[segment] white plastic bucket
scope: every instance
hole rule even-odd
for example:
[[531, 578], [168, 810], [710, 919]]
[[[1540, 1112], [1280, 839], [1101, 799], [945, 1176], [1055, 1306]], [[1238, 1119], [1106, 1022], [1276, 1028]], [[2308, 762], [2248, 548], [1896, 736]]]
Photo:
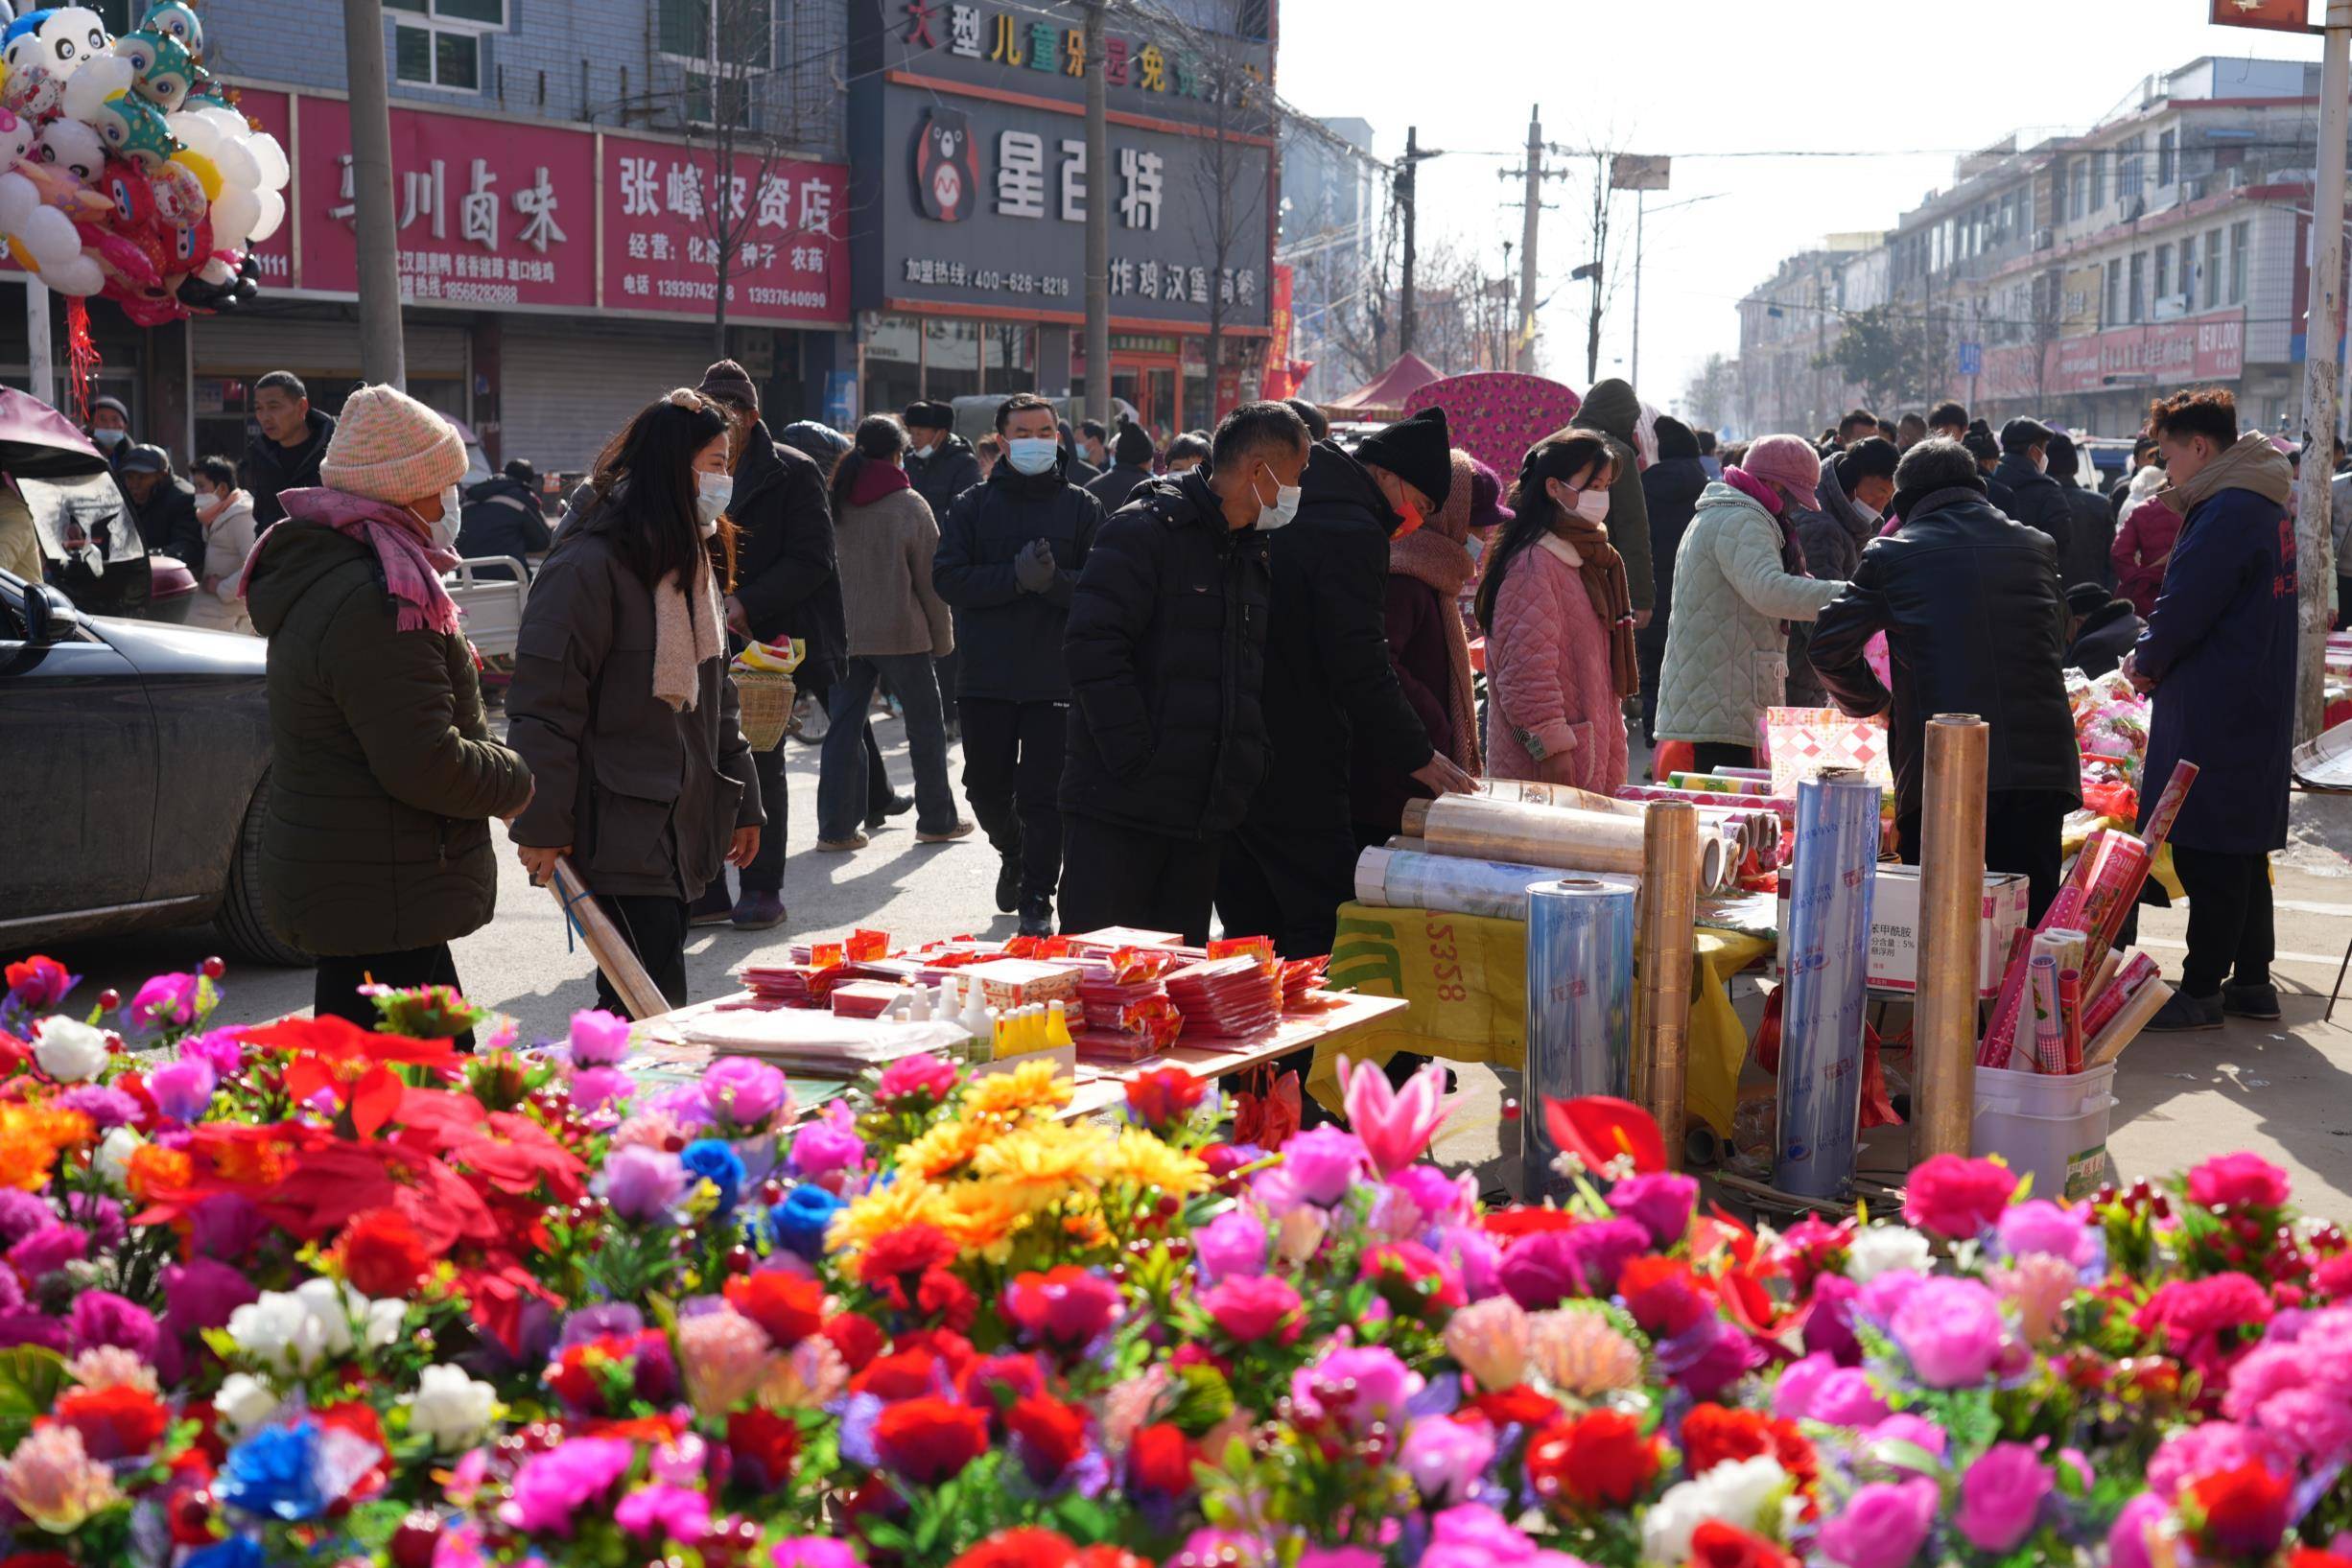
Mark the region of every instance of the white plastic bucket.
[[2055, 1075], [1978, 1066], [1971, 1151], [1979, 1158], [1998, 1154], [2018, 1176], [2033, 1175], [2032, 1195], [2062, 1202], [2089, 1196], [2104, 1182], [2108, 1165], [2107, 1150], [2115, 1063], [2076, 1074]]

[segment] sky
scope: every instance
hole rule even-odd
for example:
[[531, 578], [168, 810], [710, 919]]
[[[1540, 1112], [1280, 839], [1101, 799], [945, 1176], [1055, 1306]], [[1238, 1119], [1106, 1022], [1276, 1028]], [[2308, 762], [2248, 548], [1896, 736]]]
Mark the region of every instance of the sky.
[[[1447, 152], [1420, 166], [1420, 233], [1483, 248], [1500, 268], [1502, 242], [1520, 236], [1519, 182], [1497, 175], [1522, 166], [1530, 106], [1539, 105], [1546, 142], [1673, 155], [1671, 190], [1651, 195], [1644, 232], [1638, 393], [1666, 409], [1711, 353], [1737, 354], [1737, 300], [1769, 279], [1778, 261], [1832, 233], [1886, 229], [1932, 190], [1950, 186], [1956, 155], [2019, 130], [2021, 144], [2090, 126], [2137, 97], [2144, 79], [2204, 56], [2317, 60], [2318, 37], [2209, 25], [2207, 0], [1967, 0], [1928, 7], [1776, 0], [1282, 0], [1277, 86], [1286, 103], [1311, 116], [1359, 116], [1375, 125], [1376, 154], [1394, 159], [1414, 124], [1421, 146]], [[1539, 244], [1540, 370], [1582, 389], [1590, 285], [1567, 278], [1588, 256], [1589, 157], [1551, 183]], [[1609, 299], [1599, 375], [1633, 375], [1632, 198], [1623, 197], [1609, 249], [1624, 272]], [[1796, 152], [1850, 156], [1728, 156]]]

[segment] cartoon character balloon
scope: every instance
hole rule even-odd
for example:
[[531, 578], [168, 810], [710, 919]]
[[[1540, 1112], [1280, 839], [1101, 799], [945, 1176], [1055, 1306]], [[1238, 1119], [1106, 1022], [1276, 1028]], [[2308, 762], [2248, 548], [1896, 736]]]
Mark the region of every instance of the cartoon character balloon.
[[185, 46], [169, 35], [142, 31], [115, 41], [114, 54], [133, 67], [137, 93], [167, 114], [182, 107], [193, 87], [195, 68]]
[[201, 24], [195, 11], [181, 0], [161, 0], [148, 10], [141, 23], [139, 32], [160, 34], [174, 38], [193, 57], [200, 57], [204, 51], [204, 38]]

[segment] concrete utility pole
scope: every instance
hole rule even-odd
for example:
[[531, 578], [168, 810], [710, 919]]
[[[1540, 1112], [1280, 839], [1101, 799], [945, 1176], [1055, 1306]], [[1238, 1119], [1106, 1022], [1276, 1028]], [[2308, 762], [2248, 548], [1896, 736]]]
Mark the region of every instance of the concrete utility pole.
[[365, 381], [405, 389], [405, 352], [395, 218], [382, 0], [343, 0], [356, 216], [362, 374]]
[[1412, 351], [1416, 304], [1416, 193], [1417, 166], [1423, 154], [1419, 151], [1417, 127], [1409, 127], [1405, 152], [1396, 176], [1397, 199], [1400, 209], [1402, 231], [1402, 268], [1399, 325], [1399, 355]]
[[1542, 158], [1544, 150], [1540, 120], [1540, 105], [1532, 106], [1526, 152], [1523, 222], [1517, 309], [1517, 332], [1514, 367], [1521, 374], [1535, 373], [1534, 318], [1537, 303], [1538, 244], [1543, 176]]
[[[1085, 129], [1088, 184], [1084, 250], [1086, 270], [1084, 350], [1087, 366], [1086, 410], [1108, 430], [1112, 422], [1112, 385], [1109, 316], [1110, 174], [1107, 128], [1107, 81], [1104, 66], [1104, 0], [1078, 0], [1084, 6]], [[1211, 366], [1211, 404], [1214, 398], [1214, 366]]]
[[54, 367], [51, 316], [51, 292], [36, 274], [29, 271], [24, 274], [26, 316], [29, 350], [28, 363], [30, 389], [38, 401], [56, 407], [59, 406]]
[[1636, 387], [1640, 386], [1639, 368], [1643, 247], [1646, 223], [1646, 188], [1636, 189], [1636, 230], [1635, 254], [1630, 379]]
[[2324, 30], [2317, 180], [2314, 209], [2312, 282], [2306, 334], [2305, 405], [2303, 426], [2305, 482], [2298, 486], [2296, 570], [2298, 584], [2297, 739], [2309, 739], [2320, 733], [2324, 720], [2324, 654], [2334, 566], [2330, 558], [2330, 437], [2336, 429], [2340, 389], [2337, 347], [2344, 326], [2344, 212], [2347, 131], [2352, 129], [2352, 0], [2328, 0]]

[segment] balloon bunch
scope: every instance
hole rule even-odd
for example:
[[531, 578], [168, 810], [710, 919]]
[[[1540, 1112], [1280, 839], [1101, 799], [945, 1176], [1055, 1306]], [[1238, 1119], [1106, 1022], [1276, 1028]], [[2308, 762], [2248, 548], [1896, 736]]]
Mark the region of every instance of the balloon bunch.
[[65, 295], [111, 298], [135, 325], [155, 325], [193, 314], [234, 309], [256, 296], [258, 272], [250, 248], [275, 232], [285, 219], [289, 162], [279, 142], [240, 115], [201, 64], [204, 35], [198, 15], [184, 0], [156, 0], [137, 32], [110, 37], [97, 12], [82, 5], [32, 9], [33, 0], [0, 2], [0, 243], [15, 262]]

